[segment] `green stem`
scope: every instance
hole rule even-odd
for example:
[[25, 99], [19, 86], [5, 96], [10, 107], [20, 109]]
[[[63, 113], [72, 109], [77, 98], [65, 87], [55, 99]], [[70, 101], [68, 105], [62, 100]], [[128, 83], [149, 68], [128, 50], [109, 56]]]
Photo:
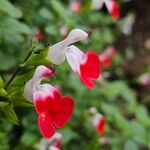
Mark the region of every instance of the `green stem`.
[[[6, 90], [10, 84], [14, 79], [21, 69], [22, 68], [20, 64], [15, 71], [12, 76], [6, 84], [5, 87]], [[21, 64], [23, 64], [28, 60], [32, 53], [34, 49], [34, 46], [27, 55]]]

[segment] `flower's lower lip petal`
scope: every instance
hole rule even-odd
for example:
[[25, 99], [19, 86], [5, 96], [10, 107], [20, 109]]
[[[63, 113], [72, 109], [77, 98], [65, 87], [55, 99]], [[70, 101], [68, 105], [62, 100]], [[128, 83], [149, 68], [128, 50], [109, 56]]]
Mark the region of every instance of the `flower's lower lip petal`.
[[100, 72], [100, 61], [98, 55], [93, 52], [90, 52], [90, 51], [86, 53], [83, 60], [82, 64], [80, 66], [80, 71], [79, 75], [82, 82], [89, 88], [93, 88], [94, 86], [92, 81], [96, 80], [97, 79], [98, 79]]
[[39, 129], [41, 133], [45, 138], [49, 138], [52, 137], [55, 132], [55, 127], [52, 125], [51, 118], [46, 116], [47, 117], [43, 118], [39, 115], [38, 119], [38, 123]]
[[86, 79], [80, 78], [80, 79], [86, 87], [90, 89], [94, 88], [94, 83], [90, 80], [92, 79]]
[[105, 133], [105, 130], [106, 122], [104, 118], [102, 118], [99, 122], [97, 126], [96, 125], [96, 130], [97, 130], [100, 135], [101, 133], [101, 135]]
[[51, 113], [52, 121], [55, 127], [59, 128], [65, 125], [70, 118], [74, 108], [74, 102], [72, 98], [68, 96], [62, 96], [61, 98], [56, 100], [55, 103], [56, 106], [55, 107], [53, 111], [51, 111]]

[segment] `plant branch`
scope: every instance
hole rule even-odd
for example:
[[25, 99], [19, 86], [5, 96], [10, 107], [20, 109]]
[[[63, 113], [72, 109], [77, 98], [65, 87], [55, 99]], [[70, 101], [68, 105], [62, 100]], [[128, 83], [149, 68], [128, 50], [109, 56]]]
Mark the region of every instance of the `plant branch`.
[[[14, 79], [21, 69], [22, 67], [20, 64], [15, 71], [12, 76], [6, 84], [5, 87], [6, 90], [10, 84]], [[35, 47], [31, 48], [31, 49], [21, 64], [23, 64], [28, 60], [32, 53]]]

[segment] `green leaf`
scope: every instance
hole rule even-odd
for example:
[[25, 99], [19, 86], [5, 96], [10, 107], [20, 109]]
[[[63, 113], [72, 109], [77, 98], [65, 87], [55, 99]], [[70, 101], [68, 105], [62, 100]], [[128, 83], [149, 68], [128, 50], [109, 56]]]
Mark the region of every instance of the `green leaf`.
[[0, 108], [2, 108], [8, 106], [10, 104], [8, 102], [4, 102], [0, 101]]
[[60, 132], [64, 135], [63, 139], [63, 143], [68, 143], [70, 140], [78, 138], [78, 136], [75, 132], [70, 129], [64, 129]]
[[131, 132], [132, 130], [133, 137], [135, 141], [141, 144], [147, 144], [148, 140], [148, 134], [146, 130], [146, 128], [143, 128], [145, 127], [141, 124], [137, 122], [131, 122], [129, 128], [130, 126]]
[[124, 135], [125, 136], [127, 137], [131, 135], [131, 131], [129, 127], [129, 123], [128, 122], [121, 113], [116, 113], [115, 115], [114, 113], [115, 123], [122, 132]]
[[0, 75], [0, 88], [4, 86], [4, 83], [2, 77]]
[[31, 66], [40, 65], [50, 65], [51, 64], [49, 60], [45, 59], [47, 55], [49, 47], [48, 49], [48, 47], [42, 50], [41, 51], [39, 54], [37, 54], [30, 59], [29, 60], [27, 63], [27, 65]]
[[4, 18], [1, 25], [4, 32], [3, 34], [5, 34], [5, 31], [14, 32], [25, 34], [31, 34], [32, 31], [31, 30], [29, 27], [29, 26], [22, 22], [12, 18], [6, 17], [8, 18]]
[[5, 97], [7, 96], [7, 93], [5, 89], [1, 88], [0, 89], [0, 96]]
[[10, 99], [14, 106], [27, 107], [31, 107], [34, 105], [30, 103], [23, 97], [23, 88], [21, 87], [19, 87], [15, 89], [10, 95]]
[[122, 83], [121, 81], [115, 81], [113, 82], [112, 82], [106, 85], [106, 87], [102, 88], [100, 91], [100, 93], [104, 96], [109, 100], [113, 101], [116, 100], [117, 97], [121, 95]]
[[37, 38], [33, 38], [32, 40], [31, 47], [34, 48], [38, 45], [38, 39]]
[[126, 141], [124, 146], [124, 150], [139, 150], [138, 146], [133, 140], [129, 140], [127, 141]]
[[16, 86], [24, 85], [28, 80], [32, 77], [34, 70], [32, 70], [28, 72], [23, 75], [16, 77], [11, 84], [11, 85]]
[[147, 111], [145, 107], [141, 105], [142, 106], [139, 106], [136, 112], [136, 114], [135, 114], [137, 119], [146, 126], [149, 127], [150, 127], [150, 118]]
[[22, 17], [22, 13], [21, 10], [16, 7], [9, 2], [10, 1], [4, 0], [0, 0], [0, 13], [1, 11], [6, 13], [10, 16], [16, 18], [21, 18]]
[[66, 14], [66, 10], [64, 6], [63, 7], [63, 3], [62, 3], [58, 0], [54, 0], [56, 1], [51, 1], [52, 6], [54, 9], [58, 14], [60, 16], [66, 18], [64, 17], [68, 14]]
[[18, 124], [18, 118], [12, 106], [13, 105], [10, 105], [4, 108], [2, 108], [2, 110], [6, 117], [6, 120], [11, 123]]
[[51, 13], [47, 8], [44, 7], [39, 10], [39, 15], [45, 19], [50, 20], [54, 19], [53, 18], [53, 15]]
[[103, 111], [109, 115], [113, 115], [117, 113], [119, 113], [119, 109], [117, 108], [118, 107], [112, 104], [102, 103], [104, 102], [102, 102], [101, 104], [102, 108], [101, 108]]

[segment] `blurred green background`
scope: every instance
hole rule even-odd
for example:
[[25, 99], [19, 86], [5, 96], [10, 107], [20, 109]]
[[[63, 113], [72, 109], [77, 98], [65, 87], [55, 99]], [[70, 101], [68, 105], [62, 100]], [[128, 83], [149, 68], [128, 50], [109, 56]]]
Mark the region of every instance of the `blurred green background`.
[[[63, 95], [71, 95], [75, 100], [76, 105], [73, 115], [67, 125], [58, 131], [63, 134], [62, 147], [63, 150], [126, 150], [146, 150], [150, 149], [150, 98], [150, 29], [150, 18], [149, 14], [150, 10], [150, 4], [149, 0], [121, 0], [117, 1], [120, 8], [121, 16], [118, 20], [111, 17], [105, 7], [100, 10], [95, 10], [90, 8], [92, 0], [81, 0], [82, 8], [80, 12], [73, 12], [70, 8], [71, 1], [63, 0], [0, 0], [0, 75], [6, 83], [27, 52], [32, 38], [35, 37], [39, 39], [38, 49], [42, 48], [49, 44], [51, 45], [63, 39], [69, 31], [75, 28], [80, 28], [86, 31], [92, 29], [92, 34], [89, 40], [77, 43], [82, 51], [92, 50], [100, 55], [109, 46], [114, 46], [119, 54], [114, 58], [110, 68], [102, 70], [101, 77], [96, 83], [96, 87], [92, 90], [86, 89], [71, 70], [66, 62], [56, 68], [56, 79], [51, 79], [49, 82], [59, 87]], [[0, 150], [31, 150], [38, 149], [40, 141], [42, 138], [38, 130], [37, 121], [37, 116], [33, 107], [20, 107], [14, 103], [12, 105], [16, 106], [11, 111], [9, 107], [5, 108], [2, 103], [6, 99], [0, 96]], [[89, 109], [93, 106], [97, 108], [99, 113], [103, 114], [107, 121], [106, 133], [102, 136], [97, 133], [92, 125]], [[102, 137], [107, 138], [108, 144], [100, 142]], [[19, 124], [13, 124], [18, 118]], [[21, 101], [20, 97], [16, 97], [17, 101]], [[24, 72], [20, 72], [22, 75]]]

